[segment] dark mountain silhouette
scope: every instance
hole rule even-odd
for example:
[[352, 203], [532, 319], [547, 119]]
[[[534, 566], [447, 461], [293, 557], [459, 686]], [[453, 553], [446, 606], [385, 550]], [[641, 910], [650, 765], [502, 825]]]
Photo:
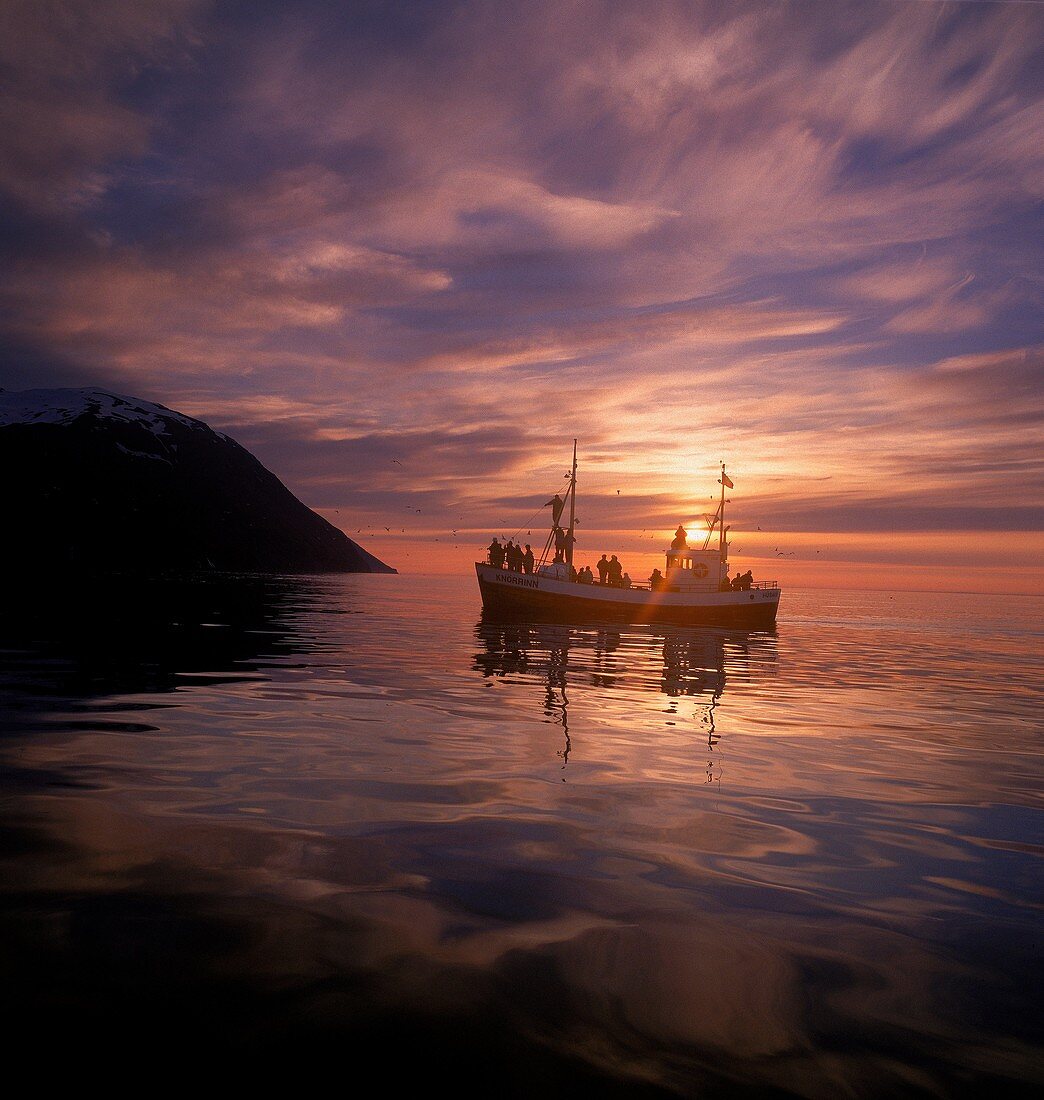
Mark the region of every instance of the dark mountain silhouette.
[[3, 473], [5, 533], [0, 540], [0, 563], [18, 569], [75, 569], [117, 571], [201, 569], [267, 572], [395, 572], [299, 501], [273, 474], [236, 442], [199, 421], [152, 403], [99, 390], [56, 389], [0, 393], [0, 469]]

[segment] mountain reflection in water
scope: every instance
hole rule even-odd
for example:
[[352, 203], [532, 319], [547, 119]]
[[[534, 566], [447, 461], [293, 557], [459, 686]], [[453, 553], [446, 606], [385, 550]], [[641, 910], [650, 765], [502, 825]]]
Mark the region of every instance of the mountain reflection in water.
[[16, 592], [0, 620], [2, 773], [0, 950], [11, 1050], [51, 1048], [48, 1077], [94, 1075], [103, 1061], [107, 1080], [214, 1082], [292, 1084], [337, 1068], [353, 1082], [373, 1070], [382, 1088], [448, 1086], [465, 1095], [946, 1095], [1030, 1092], [1039, 1084], [1039, 923], [1041, 659], [1038, 604], [911, 595], [901, 609], [877, 594], [794, 593], [776, 634], [478, 621], [473, 585], [446, 578], [344, 577], [111, 581], [65, 593]]

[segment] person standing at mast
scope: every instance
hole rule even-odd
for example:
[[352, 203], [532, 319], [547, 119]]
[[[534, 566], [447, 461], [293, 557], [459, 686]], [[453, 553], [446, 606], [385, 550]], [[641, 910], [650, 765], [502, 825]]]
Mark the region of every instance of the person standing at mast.
[[552, 500], [548, 502], [545, 506], [550, 506], [552, 509], [552, 528], [557, 529], [560, 525], [561, 518], [564, 510], [564, 500], [556, 493]]

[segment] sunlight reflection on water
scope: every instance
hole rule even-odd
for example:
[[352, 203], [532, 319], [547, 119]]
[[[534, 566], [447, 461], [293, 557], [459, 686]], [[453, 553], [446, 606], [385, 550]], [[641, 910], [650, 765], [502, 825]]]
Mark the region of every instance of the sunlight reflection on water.
[[777, 633], [485, 622], [471, 583], [442, 577], [223, 578], [87, 596], [53, 614], [40, 607], [5, 620], [3, 643], [7, 969], [27, 1027], [67, 1028], [89, 1002], [95, 1027], [129, 1027], [144, 1006], [191, 1043], [262, 1044], [275, 1028], [310, 1046], [351, 1043], [363, 1051], [392, 1035], [454, 1051], [480, 1034], [484, 1051], [465, 1060], [475, 1083], [489, 1076], [509, 1091], [644, 1088], [686, 1094], [745, 1086], [804, 1095], [972, 1092], [985, 1082], [1029, 1088], [1037, 1079], [1032, 977], [1039, 974], [1041, 611], [1044, 601], [954, 595], [786, 592]]

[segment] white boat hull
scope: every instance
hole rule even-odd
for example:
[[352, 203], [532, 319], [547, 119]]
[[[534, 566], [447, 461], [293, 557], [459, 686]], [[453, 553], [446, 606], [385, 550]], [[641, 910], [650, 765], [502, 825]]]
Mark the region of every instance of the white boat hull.
[[631, 622], [668, 622], [695, 625], [718, 625], [754, 629], [771, 629], [775, 622], [781, 593], [780, 588], [754, 588], [742, 591], [692, 591], [664, 589], [620, 588], [595, 584], [584, 584], [540, 575], [518, 573], [484, 563], [475, 563], [484, 611], [531, 614], [536, 617], [566, 619], [606, 618]]

